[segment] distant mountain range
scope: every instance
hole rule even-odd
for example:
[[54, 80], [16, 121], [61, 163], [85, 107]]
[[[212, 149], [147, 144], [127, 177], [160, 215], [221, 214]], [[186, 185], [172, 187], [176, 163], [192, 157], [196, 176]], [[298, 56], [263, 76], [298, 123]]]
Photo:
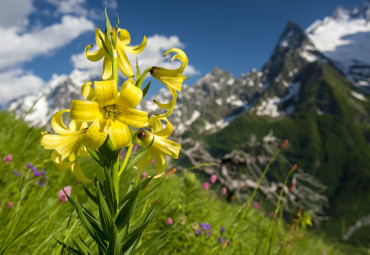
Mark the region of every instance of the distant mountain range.
[[[326, 226], [328, 232], [341, 236], [343, 230], [354, 224], [356, 220], [370, 214], [370, 116], [370, 0], [350, 10], [337, 8], [332, 16], [315, 22], [305, 31], [292, 21], [287, 24], [270, 58], [261, 70], [253, 70], [235, 78], [228, 72], [217, 67], [201, 78], [192, 86], [186, 87], [179, 93], [176, 108], [170, 117], [175, 127], [176, 135], [201, 140], [214, 156], [223, 155], [235, 149], [241, 149], [252, 134], [260, 138], [272, 130], [279, 138], [288, 138], [291, 142], [287, 153], [288, 157], [329, 187], [327, 194], [331, 200], [331, 207], [327, 213], [331, 219]], [[80, 98], [81, 79], [65, 75], [55, 77], [42, 94], [20, 98], [9, 103], [8, 109], [19, 115], [24, 115], [35, 101], [40, 98], [25, 118], [34, 124], [45, 125], [57, 110], [69, 107], [71, 100]], [[353, 236], [353, 240], [368, 242], [369, 227], [365, 227]], [[158, 108], [150, 99], [141, 103], [139, 107], [153, 113], [160, 113]], [[171, 100], [171, 94], [163, 88], [153, 99], [162, 102]], [[93, 77], [83, 77], [94, 81]]]

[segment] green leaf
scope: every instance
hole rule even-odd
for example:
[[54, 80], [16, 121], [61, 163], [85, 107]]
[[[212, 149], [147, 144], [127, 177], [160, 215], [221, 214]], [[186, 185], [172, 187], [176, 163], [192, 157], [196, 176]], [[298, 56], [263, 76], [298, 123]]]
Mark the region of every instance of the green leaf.
[[82, 253], [78, 250], [71, 247], [63, 242], [62, 242], [58, 240], [54, 237], [57, 242], [62, 245], [64, 249], [71, 253], [75, 255], [84, 255], [84, 253]]
[[153, 176], [151, 177], [146, 179], [139, 184], [123, 198], [121, 200], [119, 204], [119, 208], [130, 199], [135, 195], [135, 193], [142, 189], [147, 185], [149, 184], [152, 179], [153, 181]]
[[94, 151], [87, 147], [86, 146], [87, 150], [92, 157], [99, 165], [103, 167], [103, 165], [99, 157], [98, 158], [98, 154]]
[[103, 47], [108, 55], [109, 55], [110, 58], [113, 59], [113, 56], [107, 45], [106, 45], [104, 40], [101, 36], [99, 32], [98, 35], [101, 41], [102, 41]]
[[143, 91], [143, 98], [142, 96], [143, 100], [146, 96], [151, 84], [151, 81], [149, 81], [149, 82], [146, 86], [142, 91]]
[[106, 23], [107, 35], [108, 39], [111, 43], [112, 44], [113, 44], [112, 37], [112, 27], [109, 20], [107, 13], [107, 6], [105, 9]]
[[76, 247], [81, 253], [82, 254], [86, 255], [93, 254], [93, 253], [88, 246], [79, 239], [77, 239], [73, 237], [72, 236], [72, 241]]
[[98, 199], [82, 184], [83, 188], [84, 188], [85, 192], [90, 199], [97, 205], [98, 205]]
[[108, 254], [111, 255], [120, 255], [121, 253], [121, 246], [118, 232], [116, 226], [114, 229], [113, 237], [108, 247]]
[[140, 199], [139, 203], [138, 201], [138, 206], [140, 205], [147, 200], [154, 191], [164, 182], [165, 178], [164, 176], [155, 186], [145, 193], [145, 195], [141, 198]]
[[122, 247], [122, 252], [124, 253], [130, 249], [133, 244], [134, 244], [137, 239], [141, 238], [142, 234], [149, 223], [150, 222], [146, 222], [134, 230], [129, 233], [125, 238], [127, 240]]
[[113, 226], [113, 221], [111, 213], [109, 208], [104, 198], [100, 188], [101, 187], [97, 186], [97, 195], [99, 203], [99, 212], [100, 220], [103, 231], [105, 237], [110, 240], [112, 238]]
[[117, 207], [117, 203], [116, 197], [115, 190], [112, 178], [106, 168], [104, 168], [104, 171], [106, 179], [104, 187], [104, 191], [103, 189], [101, 189], [104, 193], [107, 200], [108, 206], [113, 217], [116, 215]]
[[115, 223], [119, 231], [121, 231], [129, 222], [133, 214], [136, 207], [137, 200], [140, 190], [141, 189], [134, 189], [132, 194], [129, 193], [131, 197], [130, 198], [125, 204], [119, 212], [115, 221]]
[[136, 73], [135, 82], [135, 86], [137, 86], [137, 84], [139, 81], [141, 77], [141, 74], [140, 69], [138, 65], [138, 59], [136, 56]]
[[146, 69], [140, 77], [140, 79], [137, 79], [137, 82], [135, 82], [136, 87], [141, 88], [143, 82], [147, 74], [152, 68], [150, 67]]
[[[156, 244], [156, 242], [163, 238], [164, 238], [167, 233], [172, 227], [173, 226], [170, 226], [163, 230], [158, 233], [155, 234], [153, 238], [152, 238], [148, 241], [147, 241], [139, 247], [135, 249], [132, 253], [132, 254], [136, 254]], [[157, 242], [161, 244], [167, 241], [167, 239], [163, 240], [165, 241], [161, 240], [161, 242]]]
[[74, 206], [80, 219], [82, 225], [89, 234], [95, 241], [102, 250], [107, 251], [107, 247], [105, 243], [102, 239], [99, 234], [98, 229], [95, 229], [96, 226], [93, 226], [87, 218], [83, 212], [81, 206], [78, 202], [76, 202], [70, 197], [66, 194], [66, 195], [68, 198], [68, 199]]
[[134, 169], [134, 167], [145, 155], [148, 152], [152, 145], [154, 141], [154, 137], [153, 139], [149, 145], [138, 153], [127, 165], [123, 173], [124, 174], [129, 172]]

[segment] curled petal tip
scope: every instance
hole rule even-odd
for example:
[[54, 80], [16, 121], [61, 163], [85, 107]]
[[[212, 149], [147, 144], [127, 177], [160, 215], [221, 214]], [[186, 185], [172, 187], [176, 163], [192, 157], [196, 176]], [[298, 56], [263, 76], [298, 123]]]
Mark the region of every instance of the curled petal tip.
[[90, 44], [91, 48], [94, 44], [92, 43]]
[[158, 101], [157, 100], [153, 100], [153, 102], [158, 103]]

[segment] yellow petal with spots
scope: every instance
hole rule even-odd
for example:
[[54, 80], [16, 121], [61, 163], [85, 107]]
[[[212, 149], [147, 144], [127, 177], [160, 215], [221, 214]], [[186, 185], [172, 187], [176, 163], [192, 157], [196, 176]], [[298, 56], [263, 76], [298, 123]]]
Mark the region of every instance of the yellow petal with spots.
[[59, 170], [64, 171], [70, 168], [71, 166], [74, 162], [69, 162], [63, 163], [62, 157], [58, 152], [54, 150], [51, 156], [52, 161], [53, 161], [58, 169]]
[[74, 120], [85, 122], [91, 122], [102, 117], [103, 116], [101, 112], [100, 111], [98, 103], [94, 101], [89, 101], [73, 100], [71, 106], [69, 117]]
[[112, 144], [115, 150], [122, 148], [131, 144], [131, 134], [130, 130], [127, 125], [122, 123], [118, 121], [110, 121], [109, 136], [112, 142]]
[[[103, 48], [102, 40], [99, 38], [102, 37], [100, 38], [104, 38], [102, 39], [105, 40], [105, 36], [102, 32], [98, 26], [95, 33], [95, 39], [97, 44], [99, 48]], [[99, 37], [99, 33], [100, 35], [100, 37]]]
[[118, 43], [121, 44], [126, 45], [130, 43], [130, 36], [129, 32], [125, 29], [120, 29], [119, 27], [118, 31], [119, 35], [119, 39]]
[[102, 59], [105, 55], [105, 50], [103, 48], [99, 48], [99, 49], [93, 52], [89, 52], [89, 50], [92, 46], [93, 45], [89, 45], [85, 47], [85, 52], [87, 59], [91, 61], [96, 62]]
[[85, 135], [82, 140], [82, 143], [88, 147], [89, 148], [95, 151], [103, 144], [107, 137], [109, 128], [107, 119], [102, 118], [92, 123], [92, 124], [88, 129]]
[[120, 45], [124, 51], [130, 54], [138, 54], [142, 52], [145, 49], [147, 42], [145, 35], [144, 34], [143, 40], [140, 45], [136, 46], [128, 46], [124, 44], [122, 44]]
[[[173, 127], [170, 121], [165, 117], [163, 117], [161, 118], [154, 115], [149, 119], [149, 124], [151, 128], [152, 133], [157, 136], [161, 136], [162, 137], [167, 138], [171, 135], [173, 131]], [[166, 122], [166, 126], [162, 131], [162, 126], [163, 126], [161, 122], [162, 120]]]
[[155, 102], [160, 108], [165, 109], [169, 109], [169, 111], [167, 113], [161, 114], [156, 115], [161, 118], [169, 116], [173, 111], [177, 100], [177, 94], [175, 90], [171, 88], [169, 88], [169, 89], [171, 93], [173, 98], [172, 99], [169, 103], [163, 104], [156, 101]]
[[130, 63], [122, 47], [117, 47], [117, 63], [118, 67], [125, 76], [129, 77], [129, 78], [134, 76], [132, 68]]
[[81, 88], [81, 92], [84, 97], [88, 100], [90, 101], [94, 101], [96, 97], [95, 91], [92, 87], [92, 82], [87, 81], [87, 82], [82, 85]]
[[181, 73], [183, 72], [188, 63], [188, 59], [185, 53], [180, 49], [176, 48], [173, 48], [164, 53], [164, 56], [172, 52], [176, 52], [177, 54], [174, 55], [170, 61], [170, 62], [176, 59], [180, 60], [182, 63], [182, 65], [177, 69], [176, 70]]
[[108, 80], [112, 79], [112, 62], [110, 57], [106, 54], [105, 55], [103, 63], [103, 70], [102, 79], [104, 80]]
[[74, 175], [80, 182], [86, 183], [90, 183], [93, 181], [89, 179], [84, 175], [84, 174], [80, 167], [79, 167], [78, 163], [74, 163], [71, 167], [71, 170]]
[[70, 130], [65, 126], [65, 125], [63, 121], [63, 113], [68, 112], [70, 111], [68, 110], [60, 110], [54, 114], [51, 120], [51, 125], [53, 129], [57, 134], [64, 135], [68, 135], [72, 133], [74, 132]]
[[133, 108], [137, 106], [138, 105], [142, 98], [143, 94], [142, 90], [134, 85], [134, 81], [131, 78], [125, 82], [124, 83], [121, 88], [117, 102], [118, 105], [122, 105], [124, 107]]
[[117, 99], [118, 95], [117, 88], [114, 80], [105, 80], [103, 81], [94, 81], [94, 85], [96, 96], [96, 100], [101, 108], [108, 105], [112, 105], [116, 104]]
[[162, 176], [164, 173], [166, 169], [166, 161], [164, 156], [160, 153], [154, 151], [153, 154], [155, 160], [156, 172], [156, 176], [155, 174], [154, 178], [158, 178]]
[[86, 122], [81, 122], [73, 120], [71, 120], [69, 125], [69, 129], [72, 131], [79, 131], [83, 129], [86, 129], [88, 127], [88, 123]]
[[130, 108], [125, 108], [117, 106], [117, 108], [120, 113], [121, 114], [116, 115], [116, 119], [130, 126], [140, 128], [147, 126], [148, 126], [148, 112], [144, 111], [142, 111]]

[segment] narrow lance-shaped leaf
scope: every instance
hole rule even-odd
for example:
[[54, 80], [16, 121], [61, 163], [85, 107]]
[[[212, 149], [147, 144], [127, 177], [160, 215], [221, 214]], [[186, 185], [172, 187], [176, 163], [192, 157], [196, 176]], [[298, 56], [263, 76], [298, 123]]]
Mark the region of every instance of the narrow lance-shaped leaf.
[[127, 202], [122, 208], [118, 214], [115, 222], [118, 229], [120, 231], [128, 224], [133, 214], [136, 207], [136, 204], [140, 189], [134, 189], [131, 197]]
[[142, 91], [143, 91], [143, 98], [145, 98], [149, 90], [151, 83], [151, 81], [149, 81], [149, 82], [146, 86]]
[[100, 186], [97, 186], [97, 195], [99, 203], [99, 214], [104, 236], [110, 240], [112, 236], [113, 228], [113, 222], [111, 213], [107, 204], [105, 200], [101, 191]]

